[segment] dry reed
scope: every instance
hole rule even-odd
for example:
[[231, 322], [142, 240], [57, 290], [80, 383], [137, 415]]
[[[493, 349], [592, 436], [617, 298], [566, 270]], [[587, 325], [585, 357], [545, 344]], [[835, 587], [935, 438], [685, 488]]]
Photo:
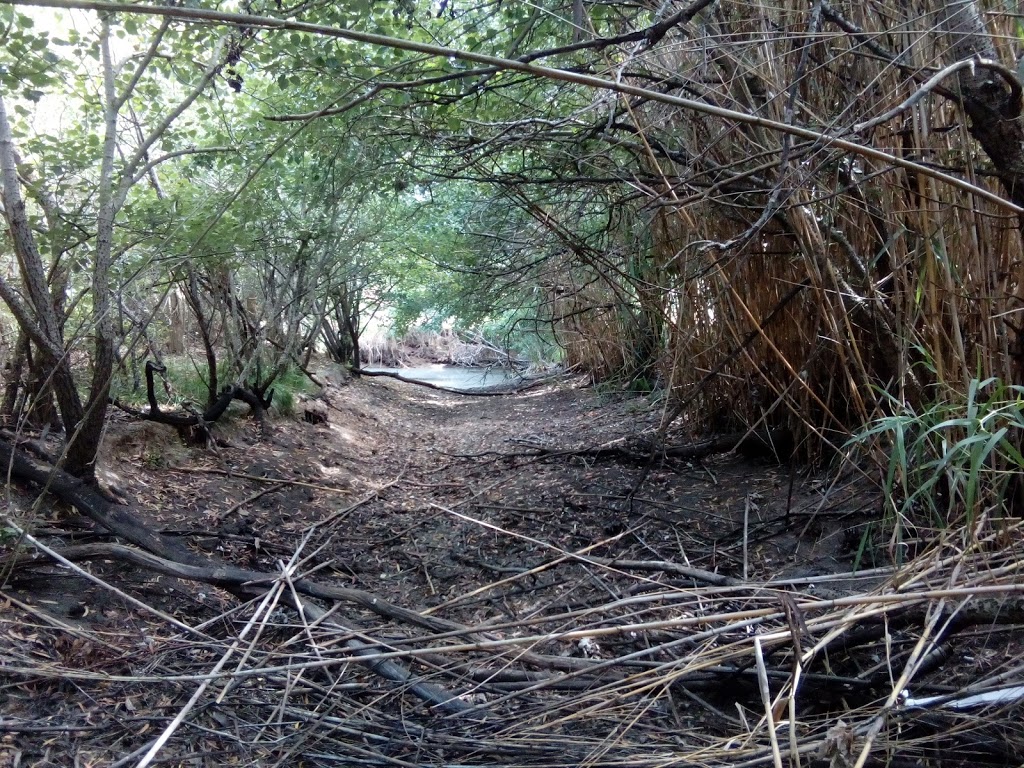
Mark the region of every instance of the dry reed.
[[[883, 390], [916, 409], [963, 394], [972, 378], [1021, 381], [1020, 357], [1014, 349], [1020, 309], [1020, 234], [1016, 217], [984, 200], [919, 174], [754, 126], [731, 125], [716, 117], [684, 112], [672, 106], [627, 103], [621, 99], [621, 119], [634, 121], [644, 144], [635, 151], [646, 175], [662, 180], [621, 202], [624, 220], [644, 220], [650, 232], [641, 270], [622, 269], [618, 295], [600, 282], [553, 298], [550, 308], [572, 362], [601, 376], [635, 371], [630, 362], [645, 333], [655, 335], [659, 376], [688, 407], [688, 422], [695, 430], [766, 422], [790, 427], [806, 438], [810, 455], [892, 410]], [[685, 29], [652, 50], [639, 46], [620, 67], [722, 106], [836, 135], [851, 135], [852, 128], [905, 101], [931, 73], [949, 63], [946, 41], [936, 28], [938, 5], [783, 3], [771, 6], [727, 0], [702, 10]], [[866, 143], [928, 168], [944, 169], [998, 193], [987, 159], [967, 133], [963, 117], [949, 100], [935, 93], [859, 137]], [[998, 6], [985, 16], [1004, 62], [1012, 67], [1018, 19]], [[671, 158], [651, 147], [672, 148]]]
[[[943, 758], [938, 749], [955, 747], [976, 763], [995, 763], [1024, 750], [1019, 698], [990, 706], [957, 709], [955, 702], [982, 691], [1018, 684], [1024, 669], [1015, 657], [954, 664], [960, 635], [982, 626], [996, 638], [1012, 633], [1024, 602], [1020, 558], [991, 552], [994, 537], [984, 537], [965, 550], [949, 538], [886, 579], [875, 574], [860, 591], [834, 592], [828, 575], [815, 587], [803, 580], [757, 581], [726, 587], [660, 585], [640, 573], [551, 547], [550, 568], [591, 587], [575, 593], [575, 607], [558, 609], [557, 583], [504, 602], [505, 618], [479, 613], [477, 596], [534, 582], [526, 572], [447, 601], [443, 613], [467, 622], [434, 633], [345, 604], [327, 620], [306, 621], [287, 611], [303, 559], [299, 550], [264, 600], [238, 606], [185, 632], [151, 614], [139, 614], [139, 637], [105, 637], [93, 631], [57, 626], [30, 605], [14, 602], [1, 620], [3, 633], [20, 640], [9, 645], [3, 669], [13, 692], [35, 691], [42, 702], [69, 685], [90, 696], [96, 707], [83, 717], [55, 703], [53, 733], [66, 733], [64, 744], [111, 766], [135, 764], [146, 754], [175, 763], [218, 764], [219, 757], [263, 764], [599, 766], [841, 765]], [[459, 716], [430, 709], [410, 693], [415, 681], [431, 681], [457, 694], [473, 708]], [[382, 682], [365, 667], [386, 660], [400, 661], [413, 672], [407, 688]], [[48, 718], [2, 721], [6, 729], [44, 728]], [[365, 652], [353, 653], [348, 638], [378, 638]], [[929, 673], [940, 656], [948, 664], [937, 680]], [[1019, 546], [1020, 525], [1004, 532]], [[940, 696], [926, 703], [920, 691]], [[515, 535], [491, 526], [498, 536]]]

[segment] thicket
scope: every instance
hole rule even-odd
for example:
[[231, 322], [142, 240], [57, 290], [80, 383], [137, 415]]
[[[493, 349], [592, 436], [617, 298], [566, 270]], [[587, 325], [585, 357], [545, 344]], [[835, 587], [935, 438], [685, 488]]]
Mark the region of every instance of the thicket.
[[[999, 2], [718, 1], [481, 3], [243, 3], [236, 14], [209, 3], [155, 5], [82, 2], [91, 10], [48, 25], [27, 0], [1, 0], [0, 19], [0, 197], [6, 222], [0, 276], [5, 353], [3, 411], [11, 428], [0, 444], [14, 476], [42, 485], [47, 473], [11, 446], [27, 431], [63, 432], [61, 465], [89, 482], [115, 382], [182, 358], [204, 384], [197, 409], [206, 418], [235, 396], [259, 411], [282, 379], [307, 366], [318, 346], [339, 362], [359, 363], [366, 324], [388, 314], [400, 327], [455, 319], [518, 343], [532, 337], [539, 355], [557, 344], [566, 367], [623, 388], [664, 392], [661, 431], [788, 429], [799, 459], [833, 459], [877, 478], [886, 498], [884, 528], [894, 562], [932, 550], [942, 581], [924, 564], [911, 579], [929, 606], [942, 585], [1006, 589], [1020, 558], [1005, 547], [1019, 511], [1024, 348], [1021, 273], [1024, 154], [1019, 9]], [[819, 623], [823, 638], [852, 617], [833, 608]], [[923, 638], [898, 681], [911, 679], [926, 647]], [[782, 760], [775, 741], [755, 758]], [[801, 617], [789, 612], [787, 629], [798, 639]], [[169, 401], [148, 396], [150, 418]], [[74, 0], [40, 0], [40, 5], [74, 8]], [[971, 581], [957, 581], [961, 562], [971, 565]], [[865, 763], [874, 725], [863, 727]], [[942, 613], [929, 607], [928, 637]]]
[[[1020, 86], [1014, 65], [1020, 22], [1013, 11], [966, 2], [912, 7], [850, 3], [752, 5], [725, 0], [684, 4], [526, 7], [514, 4], [371, 11], [370, 6], [312, 6], [291, 18], [183, 9], [63, 17], [49, 29], [5, 3], [4, 135], [0, 137], [10, 270], [0, 283], [7, 308], [4, 413], [67, 428], [69, 467], [86, 475], [117, 367], [137, 378], [144, 360], [189, 352], [209, 383], [208, 406], [227, 385], [264, 397], [277, 377], [321, 347], [340, 362], [360, 363], [363, 330], [383, 317], [398, 329], [457, 322], [537, 358], [560, 356], [567, 367], [622, 386], [669, 393], [665, 424], [683, 419], [690, 430], [785, 427], [796, 436], [801, 458], [840, 455], [850, 435], [868, 429], [890, 451], [878, 420], [956, 407], [974, 381], [994, 381], [1006, 391], [1020, 381]], [[61, 88], [84, 120], [53, 122]]]

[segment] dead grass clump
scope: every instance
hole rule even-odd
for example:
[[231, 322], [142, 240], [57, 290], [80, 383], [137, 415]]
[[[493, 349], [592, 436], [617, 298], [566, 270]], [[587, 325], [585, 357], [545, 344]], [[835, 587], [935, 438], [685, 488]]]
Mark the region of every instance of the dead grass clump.
[[189, 449], [184, 445], [178, 432], [174, 427], [149, 421], [129, 421], [115, 420], [108, 425], [101, 443], [98, 461], [103, 467], [114, 468], [121, 462], [137, 463], [152, 469], [159, 468], [172, 468], [184, 464], [190, 457]]
[[389, 336], [374, 337], [360, 347], [365, 364], [392, 367], [414, 366], [427, 363], [474, 367], [508, 364], [515, 361], [508, 352], [494, 345], [478, 334], [461, 334], [453, 330], [446, 330], [439, 332], [422, 329], [412, 329], [400, 338]]

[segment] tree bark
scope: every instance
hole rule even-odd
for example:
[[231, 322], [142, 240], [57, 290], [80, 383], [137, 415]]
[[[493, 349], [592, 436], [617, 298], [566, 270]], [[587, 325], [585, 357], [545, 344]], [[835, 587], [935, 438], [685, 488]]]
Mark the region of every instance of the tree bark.
[[179, 355], [185, 352], [186, 323], [185, 304], [180, 289], [176, 286], [171, 289], [168, 297], [169, 305], [170, 326], [167, 338], [166, 347], [168, 354]]
[[[996, 61], [996, 49], [975, 0], [949, 0], [941, 12], [940, 27], [948, 38], [952, 55], [957, 61], [976, 60], [979, 64], [958, 74], [958, 90], [962, 108], [970, 119], [969, 131], [992, 161], [997, 175], [1011, 200], [1018, 205], [1024, 206], [1024, 125], [1020, 119], [1022, 105], [1020, 84], [998, 65], [992, 66]], [[1024, 215], [1019, 224], [1024, 230]]]

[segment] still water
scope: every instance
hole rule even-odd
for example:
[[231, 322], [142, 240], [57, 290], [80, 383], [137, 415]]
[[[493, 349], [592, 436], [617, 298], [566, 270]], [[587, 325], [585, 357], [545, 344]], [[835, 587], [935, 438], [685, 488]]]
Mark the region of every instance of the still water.
[[465, 390], [497, 386], [518, 381], [519, 377], [516, 372], [503, 368], [483, 369], [437, 364], [399, 368], [372, 366], [365, 368], [369, 372], [382, 372], [398, 374], [405, 378], [429, 383], [449, 388]]

